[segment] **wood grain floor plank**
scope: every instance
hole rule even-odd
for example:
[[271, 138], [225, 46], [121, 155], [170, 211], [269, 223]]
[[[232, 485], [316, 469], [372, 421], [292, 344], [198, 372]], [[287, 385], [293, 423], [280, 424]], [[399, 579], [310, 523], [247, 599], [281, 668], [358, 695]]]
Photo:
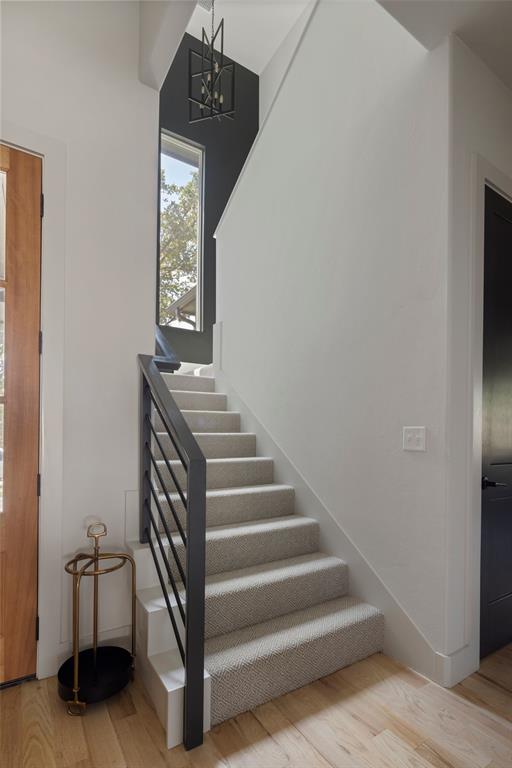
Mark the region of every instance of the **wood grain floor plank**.
[[127, 687], [107, 701], [108, 708], [110, 717], [113, 722], [131, 716], [136, 715], [136, 711], [131, 694], [131, 686], [127, 686]]
[[167, 753], [165, 732], [157, 716], [148, 694], [141, 681], [135, 674], [135, 679], [131, 682], [129, 687], [131, 699], [135, 710], [143, 721], [146, 729], [150, 735], [153, 742], [162, 754]]
[[343, 768], [355, 766], [359, 767], [363, 765], [357, 756], [365, 749], [365, 745], [359, 734], [351, 730], [351, 721], [343, 709], [332, 711], [328, 699], [320, 695], [317, 689], [312, 686], [308, 686], [276, 699], [275, 704], [284, 717], [289, 720], [321, 755], [329, 763], [335, 768]]
[[372, 739], [368, 747], [368, 754], [364, 756], [368, 764], [369, 768], [433, 768], [432, 763], [422, 756], [417, 753], [410, 745], [404, 742], [391, 731], [383, 731]]
[[228, 765], [222, 757], [219, 752], [212, 737], [212, 732], [205, 734], [204, 744], [190, 752], [185, 752], [182, 747], [171, 750], [171, 754], [174, 752], [180, 752], [187, 758], [187, 768], [228, 768]]
[[171, 750], [167, 750], [165, 732], [159, 721], [155, 711], [141, 680], [136, 676], [134, 681], [130, 685], [130, 693], [135, 709], [142, 721], [154, 744], [158, 749], [168, 768], [217, 768], [224, 768], [225, 764], [213, 745], [209, 734], [205, 734], [205, 741], [203, 745], [192, 752], [186, 752], [181, 745]]
[[[398, 678], [380, 678], [376, 666], [390, 667], [389, 661], [374, 657], [365, 670], [366, 681], [373, 675], [371, 682], [372, 690], [383, 696], [388, 706], [394, 701], [395, 712], [408, 720], [408, 723], [417, 729], [426, 728], [429, 738], [437, 747], [440, 755], [450, 762], [460, 763], [463, 768], [470, 764], [485, 766], [492, 760], [500, 761], [507, 765], [512, 765], [512, 755], [510, 751], [510, 724], [489, 711], [480, 710], [471, 703], [430, 682], [420, 687], [413, 696], [410, 691], [410, 680], [401, 695], [397, 688]], [[347, 676], [353, 675], [353, 671], [349, 668]]]
[[22, 762], [23, 768], [57, 768], [54, 734], [54, 723], [52, 718], [48, 693], [45, 681], [34, 681], [33, 683], [21, 685], [20, 689], [21, 697], [21, 718]]
[[90, 760], [88, 747], [86, 742], [82, 717], [72, 717], [67, 714], [66, 705], [58, 696], [56, 678], [49, 678], [43, 682], [46, 688], [50, 708], [50, 712], [53, 722], [53, 728], [55, 748], [55, 757], [57, 768], [72, 768], [76, 765]]
[[116, 732], [118, 741], [124, 756], [127, 768], [166, 768], [166, 763], [158, 748], [153, 742], [141, 719], [137, 714], [133, 714], [114, 720], [113, 725]]
[[423, 757], [435, 768], [454, 768], [454, 764], [449, 762], [438, 753], [432, 745], [427, 742], [425, 742], [417, 747], [416, 748], [416, 752]]
[[409, 686], [415, 688], [420, 689], [429, 684], [430, 680], [408, 668], [404, 667], [394, 660], [384, 654], [380, 653], [372, 655], [372, 661], [377, 665], [390, 674], [396, 681], [400, 681], [405, 683]]
[[488, 756], [488, 761], [501, 762], [505, 768], [512, 766], [512, 724], [485, 709], [478, 706], [431, 682], [424, 690], [424, 701], [431, 705], [432, 710], [438, 708], [448, 718], [457, 723], [464, 723], [467, 741], [472, 745], [475, 751], [480, 750]]
[[21, 726], [22, 722], [21, 711], [21, 686], [16, 686], [4, 690], [0, 692], [0, 754], [2, 757], [2, 764], [7, 768], [18, 768], [22, 763], [22, 745]]
[[282, 768], [288, 764], [287, 755], [273, 739], [269, 738], [267, 733], [261, 724], [252, 713], [248, 712], [216, 727], [211, 731], [211, 738], [223, 760], [229, 768], [248, 768], [255, 765], [263, 765], [267, 768]]
[[454, 708], [459, 712], [470, 718], [475, 720], [480, 727], [497, 732], [505, 742], [510, 743], [512, 736], [512, 723], [505, 718], [493, 712], [493, 710], [475, 703], [459, 695], [452, 689], [446, 689], [434, 683], [430, 683], [424, 690], [426, 699], [433, 702], [434, 706], [444, 703]]
[[282, 713], [273, 701], [258, 707], [253, 713], [271, 738], [275, 740], [288, 757], [288, 765], [293, 766], [306, 765], [310, 768], [330, 768], [331, 764], [326, 761], [322, 756], [307, 740], [302, 734]]
[[107, 705], [102, 702], [88, 706], [85, 714], [82, 718], [85, 735], [89, 749], [90, 759], [95, 768], [127, 768], [127, 764], [110, 717]]
[[437, 709], [424, 700], [428, 685], [418, 689], [403, 680], [393, 679], [391, 673], [385, 670], [373, 659], [368, 659], [369, 664], [351, 666], [339, 672], [341, 677], [350, 681], [357, 687], [367, 690], [371, 696], [375, 697], [401, 721], [425, 741], [431, 742], [435, 750], [448, 762], [459, 768], [486, 768], [492, 757], [484, 750], [482, 745], [471, 742], [469, 729], [463, 717], [457, 718], [446, 714], [443, 708]]
[[[56, 680], [34, 681], [0, 692], [0, 768], [512, 768], [512, 694], [503, 686], [477, 673], [449, 692], [380, 654], [281, 697], [212, 729], [200, 748], [187, 752], [181, 747], [167, 751], [165, 734], [140, 679], [136, 678], [126, 690], [106, 703], [90, 706], [83, 718], [70, 718], [57, 695]], [[495, 660], [486, 660], [485, 671], [506, 681], [512, 672], [512, 648], [508, 648]]]
[[341, 704], [351, 712], [353, 717], [367, 723], [375, 736], [383, 730], [389, 730], [397, 735], [401, 739], [415, 748], [424, 741], [424, 736], [419, 731], [409, 727], [405, 722], [394, 714], [390, 709], [383, 706], [371, 692], [364, 689], [359, 689], [345, 679], [337, 672], [323, 680], [324, 684], [332, 685], [346, 695]]
[[454, 687], [452, 692], [465, 699], [512, 722], [512, 694], [499, 686], [476, 673]]
[[130, 685], [130, 694], [135, 710], [142, 721], [146, 731], [151, 739], [153, 744], [158, 750], [166, 766], [172, 766], [172, 768], [189, 768], [190, 764], [182, 747], [179, 747], [173, 750], [167, 750], [165, 732], [150, 701], [147, 693], [141, 681], [135, 675], [135, 679]]
[[480, 666], [479, 674], [483, 677], [491, 681], [512, 693], [512, 651], [509, 645], [507, 648], [501, 650], [482, 660]]

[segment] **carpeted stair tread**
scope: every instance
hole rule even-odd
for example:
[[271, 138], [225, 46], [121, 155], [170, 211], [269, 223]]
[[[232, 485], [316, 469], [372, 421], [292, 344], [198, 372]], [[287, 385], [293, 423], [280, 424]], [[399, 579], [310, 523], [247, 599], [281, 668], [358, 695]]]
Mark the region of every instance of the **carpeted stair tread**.
[[[281, 484], [267, 484], [263, 485], [236, 487], [206, 490], [206, 521], [207, 527], [236, 524], [250, 521], [290, 515], [294, 514], [294, 502], [295, 492], [292, 486]], [[159, 495], [159, 500], [171, 530], [176, 530], [176, 525], [173, 517], [168, 507], [164, 493]], [[170, 497], [181, 522], [185, 526], [185, 515], [182, 503], [177, 493], [171, 493]]]
[[173, 398], [180, 409], [195, 410], [201, 410], [224, 411], [227, 409], [227, 398], [225, 394], [213, 392], [202, 392], [186, 390], [179, 390], [172, 388], [170, 392]]
[[213, 392], [215, 391], [215, 378], [208, 376], [197, 376], [188, 374], [170, 373], [162, 373], [164, 379], [169, 389], [188, 391]]
[[[272, 484], [273, 478], [273, 458], [257, 456], [253, 457], [208, 459], [206, 469], [206, 483], [207, 489], [262, 485]], [[171, 460], [169, 463], [176, 477], [180, 487], [185, 491], [187, 480], [187, 474], [180, 460]], [[162, 478], [168, 490], [175, 491], [174, 481], [168, 470], [164, 460], [157, 461]]]
[[[206, 574], [209, 575], [316, 552], [319, 545], [319, 526], [317, 520], [297, 515], [291, 515], [281, 518], [272, 518], [236, 524], [211, 527], [206, 530]], [[184, 564], [185, 553], [182, 541], [178, 534], [174, 534], [173, 539], [180, 561]], [[172, 561], [173, 574], [177, 577], [177, 569]]]
[[[195, 410], [183, 409], [182, 412], [184, 418], [192, 432], [240, 432], [240, 412], [222, 410], [218, 411], [212, 410]], [[165, 431], [165, 428], [159, 415], [154, 413], [153, 422], [157, 432]]]
[[[346, 564], [338, 558], [315, 552], [315, 553], [208, 576], [205, 589], [205, 631], [208, 638], [237, 629], [344, 595], [348, 588], [348, 570]], [[138, 592], [139, 600], [149, 614], [158, 611], [167, 612], [166, 603], [160, 587], [152, 587]], [[172, 605], [176, 602], [170, 587], [168, 596]], [[181, 598], [185, 601], [185, 594], [179, 586]]]
[[[217, 458], [240, 458], [256, 455], [256, 436], [254, 433], [242, 432], [195, 432], [193, 435], [206, 459]], [[170, 459], [176, 459], [177, 455], [176, 451], [169, 437], [166, 432], [159, 432], [158, 438], [166, 457]], [[155, 456], [160, 457], [160, 453], [157, 445], [155, 445]]]
[[226, 634], [209, 639], [205, 647], [205, 666], [212, 678], [212, 724], [216, 724], [289, 691], [302, 686], [381, 650], [383, 643], [383, 616], [377, 609], [355, 598], [343, 597], [319, 604]]

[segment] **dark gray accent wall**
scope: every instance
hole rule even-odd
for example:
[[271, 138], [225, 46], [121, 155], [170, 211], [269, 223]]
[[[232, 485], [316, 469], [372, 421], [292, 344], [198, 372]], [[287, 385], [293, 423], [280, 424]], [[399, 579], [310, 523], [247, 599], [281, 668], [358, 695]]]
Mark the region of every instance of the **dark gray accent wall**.
[[259, 97], [259, 79], [257, 75], [238, 63], [236, 69], [235, 92], [236, 113], [234, 119], [211, 120], [190, 124], [188, 98], [188, 51], [191, 46], [200, 53], [201, 43], [195, 37], [185, 34], [160, 93], [160, 128], [189, 140], [205, 148], [203, 276], [203, 332], [176, 328], [162, 327], [179, 359], [191, 362], [212, 362], [212, 329], [215, 319], [216, 258], [214, 232], [233, 188], [258, 131]]

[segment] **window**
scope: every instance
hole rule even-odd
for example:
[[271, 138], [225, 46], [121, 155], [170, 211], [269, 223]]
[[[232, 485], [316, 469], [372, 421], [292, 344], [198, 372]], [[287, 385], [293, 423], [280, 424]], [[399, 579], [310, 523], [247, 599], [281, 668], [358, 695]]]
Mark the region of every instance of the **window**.
[[203, 171], [203, 150], [181, 139], [162, 132], [161, 137], [160, 170], [159, 275], [158, 317], [160, 325], [201, 331], [201, 287]]

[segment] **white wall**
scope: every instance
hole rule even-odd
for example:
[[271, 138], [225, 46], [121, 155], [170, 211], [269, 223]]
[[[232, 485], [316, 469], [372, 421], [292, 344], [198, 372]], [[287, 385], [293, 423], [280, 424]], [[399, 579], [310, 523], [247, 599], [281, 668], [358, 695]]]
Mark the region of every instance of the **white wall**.
[[[448, 45], [430, 55], [376, 3], [319, 3], [218, 230], [218, 280], [217, 319], [222, 322], [221, 354], [215, 361], [388, 588], [435, 650], [444, 651], [446, 532], [445, 464], [446, 320], [449, 125]], [[402, 452], [402, 425], [427, 425], [427, 453]]]
[[479, 607], [480, 529], [482, 327], [483, 305], [483, 251], [484, 183], [489, 181], [512, 198], [512, 93], [457, 37], [451, 39], [451, 186], [450, 217], [451, 221], [450, 266], [448, 276], [449, 317], [448, 334], [448, 416], [446, 428], [449, 465], [447, 490], [448, 520], [447, 535], [446, 644], [449, 654], [460, 649], [458, 662], [462, 675], [478, 666], [479, 655]]
[[195, 0], [139, 0], [140, 31], [139, 38], [139, 77], [142, 82], [158, 91], [160, 90], [176, 53], [196, 5]]
[[[40, 548], [40, 615], [39, 674], [54, 674], [58, 657], [68, 652], [70, 608], [69, 578], [63, 574], [63, 562], [84, 542], [83, 518], [97, 514], [109, 527], [108, 545], [123, 546], [126, 491], [137, 489], [137, 353], [152, 351], [155, 287], [155, 236], [157, 173], [158, 94], [138, 81], [139, 8], [137, 2], [2, 2], [2, 139], [43, 154], [46, 213], [43, 225], [43, 272], [42, 323], [44, 335], [43, 380], [42, 484]], [[126, 576], [106, 577], [101, 587], [101, 630], [115, 633], [129, 622]]]
[[286, 73], [317, 0], [312, 0], [306, 7], [285, 38], [259, 76], [259, 124], [262, 125]]

